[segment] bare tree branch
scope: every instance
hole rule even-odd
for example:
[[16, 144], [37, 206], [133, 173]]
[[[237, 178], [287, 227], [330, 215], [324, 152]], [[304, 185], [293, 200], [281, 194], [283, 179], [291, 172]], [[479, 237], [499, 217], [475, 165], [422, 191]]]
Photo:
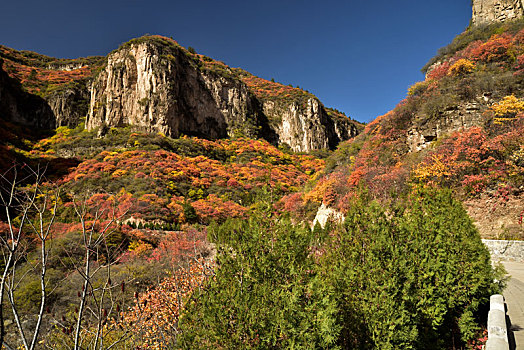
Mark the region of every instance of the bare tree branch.
[[[46, 277], [49, 249], [46, 245], [56, 216], [57, 203], [56, 199], [52, 209], [49, 208], [49, 201], [53, 196], [58, 197], [58, 192], [54, 186], [42, 188], [45, 178], [44, 174], [46, 169], [33, 169], [28, 166], [23, 166], [28, 174], [20, 179], [18, 170], [16, 165], [9, 170], [12, 174], [12, 181], [6, 173], [0, 175], [0, 196], [1, 204], [4, 208], [9, 232], [9, 238], [1, 237], [0, 242], [3, 251], [7, 252], [7, 257], [3, 256], [6, 262], [0, 283], [0, 343], [4, 343], [5, 332], [3, 315], [4, 293], [7, 289], [7, 296], [19, 335], [22, 343], [27, 350], [32, 350], [36, 347], [40, 333], [47, 298], [46, 287]], [[20, 251], [25, 227], [29, 227], [39, 240], [40, 248], [40, 256], [38, 264], [40, 268], [40, 303], [35, 327], [31, 330], [31, 341], [29, 344], [17, 307], [14, 294], [20, 283], [32, 269], [27, 270], [17, 279], [16, 273], [18, 262], [26, 252]], [[15, 227], [13, 217], [18, 217], [19, 225]], [[19, 187], [30, 181], [32, 182], [25, 188]]]

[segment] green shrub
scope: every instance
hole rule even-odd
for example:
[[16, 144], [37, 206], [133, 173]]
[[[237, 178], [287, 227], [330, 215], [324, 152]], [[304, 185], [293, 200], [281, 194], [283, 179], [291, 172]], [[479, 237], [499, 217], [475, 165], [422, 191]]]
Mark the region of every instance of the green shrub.
[[407, 199], [386, 211], [377, 203], [358, 200], [351, 205], [342, 231], [337, 233], [322, 263], [329, 284], [333, 286], [340, 314], [339, 321], [343, 328], [340, 346], [363, 349], [443, 349], [471, 338], [477, 330], [477, 323], [474, 317], [482, 303], [486, 303], [491, 293], [501, 290], [493, 282], [495, 274], [491, 267], [489, 253], [481, 241], [478, 232], [460, 203], [454, 200], [450, 191], [419, 190]]
[[432, 95], [426, 99], [422, 107], [422, 110], [424, 114], [431, 118], [437, 118], [445, 111], [456, 106], [458, 101], [455, 95], [449, 93], [443, 92], [445, 93], [437, 93]]
[[349, 212], [343, 226], [311, 229], [293, 224], [285, 217], [272, 217], [264, 211], [255, 214], [248, 220], [229, 220], [220, 226], [215, 225], [209, 228], [210, 240], [215, 243], [218, 251], [216, 274], [204, 287], [193, 295], [180, 321], [182, 332], [177, 346], [184, 349], [214, 348], [271, 349], [289, 348], [304, 349], [319, 348], [342, 349], [441, 349], [463, 344], [477, 333], [480, 306], [488, 301], [490, 295], [500, 291], [500, 286], [493, 282], [497, 276], [491, 266], [489, 253], [481, 241], [478, 232], [461, 204], [453, 199], [451, 191], [420, 189], [386, 209], [378, 203], [368, 200], [364, 194], [349, 205]]
[[309, 250], [311, 239], [308, 229], [292, 225], [289, 219], [278, 219], [260, 216], [247, 220], [230, 220], [221, 226], [210, 227], [210, 239], [217, 244], [219, 252], [217, 263], [220, 267], [204, 289], [194, 294], [180, 323], [182, 332], [177, 345], [184, 349], [203, 349], [216, 348], [239, 349], [290, 349], [335, 348], [339, 326], [335, 324], [335, 310], [319, 277], [314, 271], [314, 261]]

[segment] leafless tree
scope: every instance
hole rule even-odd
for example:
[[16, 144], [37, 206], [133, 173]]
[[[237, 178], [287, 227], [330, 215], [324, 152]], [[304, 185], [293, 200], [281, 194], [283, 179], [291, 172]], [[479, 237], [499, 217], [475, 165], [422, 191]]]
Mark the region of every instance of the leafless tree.
[[[135, 349], [140, 336], [150, 325], [145, 318], [151, 316], [141, 308], [137, 293], [134, 302], [139, 304], [133, 318], [133, 324], [120, 319], [121, 315], [131, 309], [123, 290], [133, 282], [132, 276], [113, 278], [114, 266], [119, 263], [119, 247], [109, 247], [108, 239], [118, 228], [126, 214], [119, 211], [117, 197], [98, 203], [93, 201], [92, 193], [62, 194], [59, 187], [49, 182], [45, 177], [45, 169], [35, 169], [25, 166], [12, 168], [0, 176], [0, 221], [6, 221], [5, 230], [0, 230], [0, 274], [0, 342], [7, 350], [16, 349], [21, 345], [24, 349], [31, 350], [41, 347], [52, 349], [105, 350], [130, 347]], [[74, 315], [67, 316], [68, 320], [54, 319], [45, 315], [49, 308], [49, 297], [57, 285], [49, 285], [47, 274], [58, 248], [52, 245], [52, 228], [58, 213], [62, 211], [61, 199], [65, 198], [70, 204], [79, 228], [73, 244], [76, 251], [67, 255], [69, 264], [73, 263], [74, 274], [68, 276], [79, 282], [77, 305]], [[23, 282], [38, 276], [40, 300], [34, 315], [28, 316], [20, 312], [20, 301], [15, 298]], [[41, 342], [46, 328], [51, 334], [60, 328], [69, 335], [56, 340], [59, 344]], [[189, 253], [188, 259], [203, 265], [202, 274], [212, 274], [212, 270], [200, 260], [195, 241], [193, 256]], [[9, 342], [6, 338], [5, 317], [14, 320], [15, 334], [9, 334]], [[180, 296], [173, 302], [178, 311], [182, 306], [182, 300]], [[28, 327], [26, 322], [30, 317], [34, 324]]]
[[[52, 227], [59, 209], [60, 189], [45, 178], [45, 169], [33, 169], [27, 165], [21, 168], [14, 166], [5, 173], [0, 175], [0, 204], [2, 212], [1, 220], [7, 222], [7, 229], [0, 233], [0, 252], [2, 258], [0, 288], [0, 343], [8, 350], [22, 345], [26, 350], [33, 350], [38, 346], [50, 291], [57, 286], [48, 286], [46, 277], [51, 249]], [[126, 332], [116, 340], [109, 344], [104, 344], [106, 331], [104, 327], [110, 316], [117, 313], [123, 306], [115, 295], [114, 290], [124, 287], [112, 283], [111, 267], [119, 261], [112, 258], [106, 239], [113, 232], [122, 216], [117, 217], [116, 210], [117, 206], [116, 199], [109, 207], [89, 202], [90, 194], [73, 195], [73, 208], [81, 228], [79, 245], [84, 254], [84, 259], [75, 267], [83, 282], [74, 329], [74, 349], [111, 349], [126, 336]], [[20, 312], [16, 292], [25, 280], [32, 278], [36, 273], [39, 279], [40, 302], [36, 313], [34, 326], [27, 327]], [[7, 343], [4, 313], [8, 308], [17, 328], [18, 338], [16, 345]], [[35, 254], [35, 246], [38, 258], [30, 262], [27, 258], [29, 253]], [[89, 335], [89, 344], [84, 344], [82, 334]], [[102, 283], [94, 284], [95, 276], [99, 281], [102, 274]], [[25, 264], [26, 270], [20, 267]], [[96, 322], [87, 322], [88, 319]]]
[[[94, 349], [104, 349], [104, 326], [116, 307], [116, 302], [113, 291], [121, 286], [112, 284], [111, 268], [117, 261], [113, 261], [107, 243], [107, 238], [114, 230], [117, 223], [121, 220], [125, 213], [117, 216], [117, 204], [114, 200], [110, 206], [104, 208], [97, 204], [93, 205], [88, 202], [89, 195], [73, 196], [73, 204], [76, 215], [81, 225], [81, 236], [84, 252], [83, 266], [78, 266], [77, 270], [83, 280], [82, 288], [74, 332], [74, 350], [81, 349], [83, 340], [81, 336], [83, 330], [91, 333], [93, 339], [87, 347]], [[86, 312], [97, 321], [95, 327], [84, 328], [82, 324]], [[96, 275], [102, 273], [106, 274], [102, 286], [94, 285], [93, 281]], [[105, 253], [105, 263], [94, 264], [101, 261]]]
[[[47, 243], [50, 239], [51, 229], [55, 219], [59, 195], [59, 189], [54, 185], [46, 182], [45, 169], [34, 169], [24, 165], [20, 171], [18, 166], [14, 166], [5, 173], [0, 175], [0, 205], [8, 227], [6, 233], [0, 234], [0, 245], [3, 261], [3, 269], [0, 282], [0, 343], [7, 348], [12, 348], [5, 342], [4, 311], [6, 305], [5, 298], [6, 296], [15, 321], [21, 342], [26, 350], [33, 350], [37, 346], [47, 301], [46, 278], [49, 250]], [[32, 268], [39, 270], [40, 288], [40, 302], [36, 319], [36, 325], [30, 330], [24, 329], [16, 302], [14, 294], [21, 281], [26, 275], [17, 276], [18, 266], [26, 251], [24, 244], [25, 240], [30, 233], [37, 239], [39, 247], [39, 263]]]

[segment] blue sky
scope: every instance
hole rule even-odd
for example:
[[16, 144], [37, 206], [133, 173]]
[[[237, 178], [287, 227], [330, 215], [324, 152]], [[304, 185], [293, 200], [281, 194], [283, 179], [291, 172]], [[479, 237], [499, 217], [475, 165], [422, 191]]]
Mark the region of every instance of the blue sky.
[[264, 1], [236, 0], [209, 1], [205, 0], [141, 0], [102, 0], [81, 1], [50, 0], [42, 1], [28, 0], [22, 1], [8, 0], [2, 4], [0, 16], [0, 44], [19, 49], [30, 50], [56, 57], [69, 58], [92, 55], [105, 55], [129, 39], [146, 34], [159, 34], [172, 37], [184, 46], [192, 46], [200, 53], [223, 61], [233, 67], [240, 67], [258, 76], [287, 84], [297, 85], [317, 95], [326, 106], [337, 108], [355, 119], [367, 122], [393, 108], [405, 95], [408, 87], [415, 82], [423, 79], [420, 69], [436, 52], [438, 48], [446, 45], [466, 28], [471, 16], [470, 0], [373, 0], [323, 0], [268, 0]]

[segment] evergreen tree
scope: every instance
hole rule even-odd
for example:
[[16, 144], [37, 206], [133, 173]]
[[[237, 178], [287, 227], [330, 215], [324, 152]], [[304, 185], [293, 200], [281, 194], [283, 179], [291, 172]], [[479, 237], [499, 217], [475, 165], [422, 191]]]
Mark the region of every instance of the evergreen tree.
[[317, 275], [313, 258], [310, 253], [310, 229], [293, 226], [289, 219], [258, 216], [247, 220], [228, 220], [223, 225], [210, 228], [210, 236], [217, 245], [219, 252], [217, 259], [218, 269], [214, 278], [200, 291], [193, 296], [180, 323], [182, 333], [179, 339], [179, 347], [185, 349], [206, 349], [213, 348], [236, 349], [285, 349], [336, 348], [334, 343], [338, 337], [338, 327], [334, 322], [335, 305], [326, 297], [331, 294], [326, 291], [319, 276]]
[[351, 207], [342, 230], [335, 235], [322, 262], [328, 284], [332, 286], [339, 311], [338, 323], [343, 327], [339, 343], [343, 348], [367, 349], [442, 349], [472, 338], [477, 330], [478, 321], [475, 317], [482, 303], [487, 303], [490, 295], [499, 291], [499, 286], [493, 283], [496, 276], [491, 266], [489, 253], [481, 241], [478, 232], [460, 203], [454, 200], [449, 190], [442, 191], [423, 189], [417, 191], [402, 203], [385, 210], [376, 202], [357, 200]]
[[198, 219], [198, 215], [197, 215], [195, 210], [192, 205], [188, 202], [187, 201], [183, 203], [183, 211], [186, 222], [191, 223], [195, 223]]

